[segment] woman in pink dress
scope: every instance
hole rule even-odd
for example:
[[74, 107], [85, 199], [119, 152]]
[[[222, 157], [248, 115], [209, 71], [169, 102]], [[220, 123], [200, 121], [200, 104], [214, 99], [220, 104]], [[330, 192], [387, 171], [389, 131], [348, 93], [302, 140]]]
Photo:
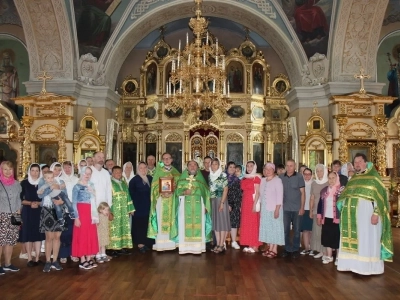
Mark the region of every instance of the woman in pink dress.
[[242, 197], [241, 215], [240, 234], [240, 245], [247, 245], [250, 247], [245, 247], [243, 251], [249, 253], [253, 253], [258, 252], [258, 247], [262, 244], [259, 240], [260, 212], [256, 212], [256, 203], [259, 197], [259, 188], [261, 180], [260, 175], [256, 174], [257, 167], [255, 161], [248, 161], [246, 165], [246, 173], [241, 182], [241, 188], [243, 192]]

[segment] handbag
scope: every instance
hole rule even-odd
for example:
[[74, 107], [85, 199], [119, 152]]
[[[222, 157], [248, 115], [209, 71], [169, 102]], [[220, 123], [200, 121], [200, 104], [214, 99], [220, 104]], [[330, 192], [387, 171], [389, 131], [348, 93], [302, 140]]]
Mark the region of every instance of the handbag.
[[4, 190], [6, 193], [8, 201], [11, 214], [12, 214], [10, 220], [12, 225], [16, 226], [20, 226], [22, 223], [21, 215], [12, 212], [11, 205], [10, 201], [9, 196], [6, 189], [5, 189], [4, 185], [0, 180], [1, 185], [2, 185]]

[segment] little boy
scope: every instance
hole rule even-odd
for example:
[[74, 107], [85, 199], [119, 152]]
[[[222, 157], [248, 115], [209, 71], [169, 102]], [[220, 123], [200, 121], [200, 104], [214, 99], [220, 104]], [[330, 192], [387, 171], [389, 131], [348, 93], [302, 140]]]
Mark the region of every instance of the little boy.
[[[62, 206], [66, 206], [68, 210], [71, 219], [75, 219], [75, 215], [73, 207], [71, 202], [68, 197], [66, 192], [61, 189], [52, 189], [53, 184], [61, 186], [64, 182], [57, 182], [54, 177], [53, 171], [46, 171], [43, 176], [45, 183], [41, 185], [39, 184], [38, 191], [37, 191], [39, 198], [43, 198], [49, 195], [52, 201], [61, 199], [65, 203], [62, 205], [53, 205], [56, 212], [58, 222], [62, 225], [64, 225], [63, 210]], [[42, 201], [41, 204], [43, 207], [45, 201]]]

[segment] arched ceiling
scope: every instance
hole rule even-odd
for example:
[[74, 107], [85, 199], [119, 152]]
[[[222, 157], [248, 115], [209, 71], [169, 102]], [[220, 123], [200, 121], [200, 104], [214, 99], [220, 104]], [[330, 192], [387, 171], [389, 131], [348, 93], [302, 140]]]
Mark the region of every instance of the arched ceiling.
[[[203, 2], [203, 16], [211, 18], [214, 22], [214, 26], [235, 31], [241, 31], [244, 37], [243, 27], [247, 27], [252, 33], [251, 37], [255, 43], [264, 46], [268, 44], [277, 52], [283, 62], [293, 84], [300, 82], [302, 66], [307, 62], [307, 58], [293, 29], [279, 5], [274, 6], [268, 1], [211, 1]], [[127, 56], [133, 48], [139, 45], [148, 46], [154, 42], [159, 37], [158, 28], [166, 24], [171, 25], [171, 30], [175, 27], [187, 28], [187, 19], [194, 16], [194, 4], [192, 0], [170, 1], [152, 1], [158, 5], [153, 7], [143, 1], [133, 1], [128, 6], [124, 15], [125, 23], [120, 22], [101, 55], [99, 63], [105, 66], [106, 81], [109, 86], [115, 85], [119, 69]], [[139, 14], [136, 6], [138, 2], [142, 3], [143, 7]], [[266, 5], [256, 5], [261, 3], [262, 2]]]
[[[245, 40], [246, 34], [244, 28], [244, 26], [238, 23], [224, 18], [214, 17], [208, 18], [209, 22], [208, 30], [212, 33], [217, 29], [228, 31], [233, 33], [242, 37], [242, 40]], [[137, 49], [151, 49], [159, 40], [160, 34], [160, 30], [156, 29], [142, 39], [135, 47]], [[184, 18], [179, 20], [173, 21], [165, 25], [164, 36], [168, 36], [168, 35], [180, 30], [185, 29], [190, 32], [188, 25], [190, 18]], [[267, 47], [269, 46], [268, 42], [264, 40], [261, 36], [254, 32], [250, 32], [249, 35], [250, 40], [258, 47]]]

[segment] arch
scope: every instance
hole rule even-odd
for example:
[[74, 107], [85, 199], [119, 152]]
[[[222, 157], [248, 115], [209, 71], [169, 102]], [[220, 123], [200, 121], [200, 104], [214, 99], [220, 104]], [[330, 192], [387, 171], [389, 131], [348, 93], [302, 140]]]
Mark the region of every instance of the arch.
[[[205, 16], [213, 16], [228, 19], [237, 22], [238, 11], [240, 14], [240, 23], [258, 34], [270, 43], [280, 57], [285, 67], [293, 85], [301, 83], [301, 72], [302, 66], [307, 61], [305, 56], [298, 53], [293, 43], [284, 33], [273, 20], [267, 18], [257, 10], [239, 2], [232, 1], [228, 2], [224, 1], [208, 1], [203, 4]], [[119, 41], [112, 47], [107, 48], [108, 53], [104, 53], [100, 59], [99, 63], [105, 66], [107, 84], [111, 87], [115, 86], [119, 70], [129, 53], [138, 42], [145, 36], [157, 28], [167, 23], [183, 18], [194, 16], [193, 7], [193, 2], [190, 0], [185, 0], [161, 5], [142, 16], [135, 22], [119, 37]]]

